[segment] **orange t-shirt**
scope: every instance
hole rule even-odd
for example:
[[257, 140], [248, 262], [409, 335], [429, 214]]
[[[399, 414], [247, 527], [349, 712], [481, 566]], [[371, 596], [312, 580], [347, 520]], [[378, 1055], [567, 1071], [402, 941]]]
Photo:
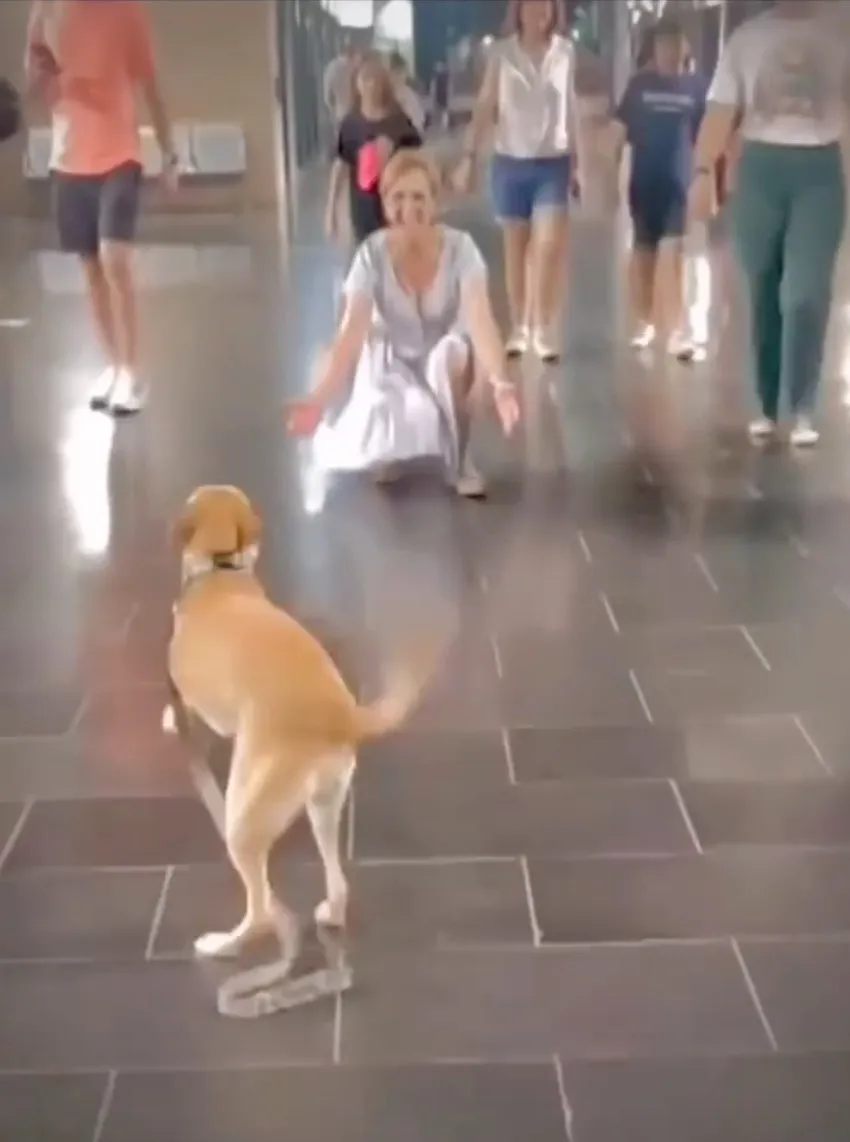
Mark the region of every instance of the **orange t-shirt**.
[[140, 161], [140, 143], [136, 101], [137, 87], [154, 76], [152, 39], [148, 19], [142, 0], [41, 0], [35, 5], [28, 38], [28, 61], [37, 69], [40, 55], [49, 50], [58, 68], [56, 100], [53, 104], [53, 147], [51, 167], [66, 174], [93, 176], [106, 174], [125, 164]]

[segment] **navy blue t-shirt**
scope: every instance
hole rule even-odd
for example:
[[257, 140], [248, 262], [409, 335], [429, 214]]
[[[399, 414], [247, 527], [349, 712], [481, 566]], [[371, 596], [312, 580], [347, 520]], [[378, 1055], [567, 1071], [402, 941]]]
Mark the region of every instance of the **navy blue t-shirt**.
[[647, 71], [634, 76], [629, 83], [615, 116], [626, 129], [627, 141], [632, 149], [631, 188], [664, 187], [685, 191], [691, 183], [694, 145], [705, 110], [707, 91], [704, 81], [697, 75], [668, 75]]

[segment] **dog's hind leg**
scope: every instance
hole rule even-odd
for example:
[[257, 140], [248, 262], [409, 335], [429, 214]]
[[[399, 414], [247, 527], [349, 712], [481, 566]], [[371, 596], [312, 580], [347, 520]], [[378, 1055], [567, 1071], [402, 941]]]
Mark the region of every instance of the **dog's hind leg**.
[[348, 901], [348, 883], [342, 868], [340, 856], [340, 829], [343, 810], [348, 796], [355, 767], [354, 754], [346, 754], [335, 760], [315, 777], [307, 798], [306, 811], [323, 864], [326, 884], [326, 897], [314, 911], [317, 924], [344, 928]]
[[[269, 783], [274, 769], [266, 766], [253, 774], [247, 790], [231, 777], [226, 796], [225, 842], [231, 863], [242, 881], [246, 895], [246, 910], [242, 921], [231, 931], [204, 934], [195, 941], [196, 954], [207, 957], [229, 957], [238, 955], [248, 942], [275, 931], [284, 945], [284, 957], [295, 956], [298, 935], [297, 921], [275, 898], [268, 879], [268, 860], [273, 843], [289, 826], [304, 806], [304, 789], [292, 790], [289, 800], [282, 805], [270, 797]], [[234, 772], [238, 763], [234, 757]]]

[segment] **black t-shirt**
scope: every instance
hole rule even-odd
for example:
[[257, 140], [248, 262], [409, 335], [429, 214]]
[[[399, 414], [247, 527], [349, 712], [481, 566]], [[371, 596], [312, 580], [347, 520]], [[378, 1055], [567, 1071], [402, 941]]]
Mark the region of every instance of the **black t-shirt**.
[[367, 119], [358, 111], [353, 111], [345, 116], [340, 126], [336, 155], [349, 169], [351, 219], [355, 237], [359, 243], [386, 224], [379, 191], [379, 185], [382, 166], [378, 140], [388, 139], [392, 153], [403, 147], [416, 147], [422, 144], [422, 137], [406, 116], [399, 110], [380, 120]]

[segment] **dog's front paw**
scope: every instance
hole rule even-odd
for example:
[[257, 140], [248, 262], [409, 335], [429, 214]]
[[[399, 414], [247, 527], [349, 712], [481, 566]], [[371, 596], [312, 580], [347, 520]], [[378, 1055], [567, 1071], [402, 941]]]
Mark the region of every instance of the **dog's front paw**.
[[176, 712], [173, 706], [169, 704], [164, 708], [162, 718], [161, 726], [164, 733], [174, 735], [177, 731], [177, 719]]

